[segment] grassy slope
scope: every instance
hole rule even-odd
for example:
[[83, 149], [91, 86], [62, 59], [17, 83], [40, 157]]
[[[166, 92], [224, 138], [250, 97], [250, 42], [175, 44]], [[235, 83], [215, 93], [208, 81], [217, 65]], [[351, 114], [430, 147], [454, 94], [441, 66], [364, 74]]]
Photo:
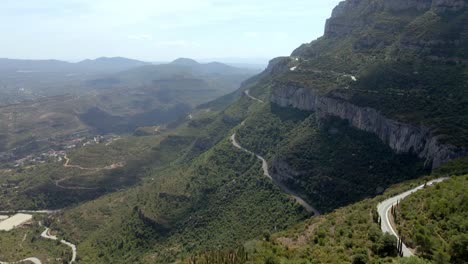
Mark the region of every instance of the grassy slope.
[[263, 237], [259, 239], [247, 242], [243, 245], [249, 255], [249, 263], [351, 263], [356, 255], [364, 255], [365, 263], [394, 263], [396, 252], [393, 247], [385, 248], [384, 237], [381, 232], [378, 224], [374, 221], [373, 216], [378, 202], [425, 182], [421, 179], [402, 183], [391, 187], [384, 194], [371, 199], [367, 199], [352, 205], [337, 209], [331, 213], [309, 219], [287, 230]]
[[[81, 166], [85, 168], [102, 168], [118, 162], [123, 162], [124, 167], [111, 170], [83, 170], [76, 168], [65, 168], [62, 163], [46, 163], [19, 171], [1, 172], [0, 184], [8, 184], [12, 186], [0, 187], [0, 193], [1, 209], [43, 209], [62, 208], [78, 202], [85, 201], [96, 198], [103, 194], [133, 185], [152, 170], [156, 170], [161, 168], [177, 158], [182, 154], [183, 149], [188, 148], [195, 138], [188, 136], [170, 136], [164, 134], [159, 136], [141, 137], [128, 137], [117, 141], [108, 146], [103, 144], [81, 148], [74, 151], [70, 154], [71, 164]], [[92, 188], [89, 190], [72, 190], [60, 188], [55, 185], [56, 180], [62, 180], [59, 185], [64, 186]]]
[[[258, 237], [263, 233], [285, 228], [299, 221], [305, 214], [274, 186], [263, 178], [258, 160], [230, 146], [226, 139], [232, 133], [231, 129], [247, 118], [245, 126], [239, 126], [239, 139], [243, 145], [266, 156], [270, 161], [276, 157], [289, 157], [299, 167], [318, 158], [318, 153], [307, 155], [307, 150], [313, 148], [315, 144], [337, 150], [328, 157], [329, 163], [342, 165], [326, 177], [333, 179], [350, 168], [343, 165], [353, 162], [353, 153], [365, 153], [364, 159], [374, 156], [375, 161], [387, 160], [375, 171], [380, 172], [399, 165], [402, 158], [393, 154], [374, 137], [351, 130], [341, 123], [336, 124], [345, 140], [327, 140], [327, 129], [321, 132], [310, 113], [288, 109], [282, 109], [266, 104], [261, 104], [244, 97], [219, 113], [206, 113], [177, 129], [188, 135], [198, 135], [190, 149], [168, 168], [150, 173], [143, 184], [127, 191], [111, 194], [68, 211], [57, 221], [55, 227], [71, 240], [78, 242], [82, 262], [87, 263], [93, 261], [104, 262], [115, 261], [168, 262], [184, 255], [202, 251], [236, 247], [248, 239]], [[370, 192], [364, 188], [356, 191], [357, 195], [346, 197], [338, 203], [330, 204], [322, 202], [342, 194], [342, 190], [325, 189], [319, 194], [321, 208], [332, 209], [339, 204], [348, 203], [369, 195], [375, 195], [375, 185], [384, 186], [402, 180], [403, 176], [390, 179], [380, 178], [370, 184]], [[269, 91], [268, 82], [251, 87], [251, 94], [266, 99]], [[417, 176], [417, 166], [403, 164], [402, 170], [394, 171], [409, 177]], [[362, 160], [360, 173], [371, 178], [377, 173], [369, 169], [369, 163]], [[304, 186], [295, 186], [301, 191], [308, 194], [318, 187], [310, 186], [305, 176]], [[316, 161], [320, 173], [329, 173], [329, 168]], [[364, 149], [359, 149], [369, 141], [374, 143]], [[302, 162], [295, 160], [303, 156]], [[337, 163], [335, 157], [341, 157]]]
[[72, 252], [71, 252], [70, 248], [55, 241], [43, 239], [39, 236], [43, 231], [43, 227], [39, 227], [36, 222], [30, 227], [18, 228], [8, 232], [0, 232], [0, 261], [8, 261], [12, 262], [31, 257], [36, 257], [40, 259], [42, 263], [64, 263], [61, 261], [68, 261], [71, 257]]
[[423, 191], [416, 193], [403, 201], [397, 211], [397, 221], [399, 233], [405, 238], [407, 244], [413, 248], [417, 248], [417, 253], [437, 262], [466, 263], [468, 256], [467, 246], [468, 244], [468, 191], [468, 175], [461, 177], [453, 178], [437, 185], [429, 187]]
[[24, 147], [27, 153], [28, 149], [40, 148], [44, 145], [50, 145], [50, 142], [40, 142], [33, 144], [28, 144], [33, 140], [39, 140], [67, 135], [71, 134], [75, 132], [88, 129], [81, 121], [77, 119], [74, 110], [69, 106], [72, 105], [77, 109], [84, 106], [88, 102], [83, 102], [72, 96], [65, 95], [45, 98], [36, 101], [0, 107], [0, 152], [7, 151], [20, 146]]
[[[248, 118], [244, 126], [239, 129], [238, 140], [244, 146], [266, 157], [270, 163], [270, 171], [275, 175], [283, 176], [285, 170], [288, 175], [293, 176], [294, 180], [282, 180], [287, 184], [295, 189], [305, 197], [321, 211], [329, 211], [341, 206], [369, 197], [375, 196], [391, 185], [407, 179], [414, 178], [424, 174], [423, 165], [414, 157], [407, 155], [397, 155], [374, 135], [351, 128], [344, 122], [334, 119], [326, 121], [319, 127], [313, 113], [277, 107], [273, 105], [264, 105], [262, 109], [255, 115]], [[288, 169], [284, 169], [285, 163]], [[273, 166], [271, 164], [282, 164]]]
[[[236, 149], [227, 140], [228, 132], [233, 125], [239, 124], [252, 102], [245, 98], [227, 109], [210, 124], [199, 132], [198, 144], [194, 144], [193, 149], [180, 159], [183, 163], [176, 163], [164, 170], [152, 173], [143, 184], [130, 190], [109, 195], [65, 212], [54, 225], [72, 241], [77, 241], [82, 263], [116, 263], [133, 261], [166, 263], [186, 254], [205, 250], [232, 247], [258, 236], [266, 230], [270, 232], [288, 227], [304, 218], [305, 212], [262, 175], [259, 161], [254, 157]], [[204, 137], [211, 135], [222, 139], [219, 143], [204, 141]]]
[[[272, 235], [268, 240], [258, 240], [247, 242], [244, 246], [251, 255], [249, 263], [291, 263], [351, 263], [357, 259], [365, 260], [357, 263], [396, 263], [394, 247], [386, 247], [386, 239], [382, 234], [379, 226], [373, 217], [378, 202], [425, 182], [424, 178], [405, 182], [392, 186], [383, 195], [341, 208], [322, 216], [312, 218], [286, 231]], [[462, 237], [466, 235], [466, 230], [460, 230], [460, 225], [443, 225], [444, 221], [436, 223], [432, 222], [432, 226], [444, 227], [443, 235], [457, 233], [460, 238], [459, 242], [463, 241]], [[444, 202], [438, 198], [439, 194], [431, 195], [426, 191], [421, 191], [404, 200], [404, 204], [414, 201], [420, 206], [420, 197], [426, 197], [433, 201]], [[448, 182], [440, 186], [440, 193], [448, 186], [466, 182], [467, 175], [455, 177]], [[454, 220], [461, 224], [466, 218], [466, 210], [460, 209], [457, 217], [455, 213], [449, 221]], [[455, 188], [464, 191], [455, 196], [457, 201], [463, 198], [467, 191], [461, 185]], [[398, 259], [398, 263], [427, 263], [422, 260], [403, 261]], [[403, 232], [409, 232], [413, 235], [417, 234], [416, 230], [410, 228]], [[446, 195], [453, 195], [448, 192], [442, 192]], [[390, 245], [396, 244], [396, 239]], [[450, 241], [450, 237], [445, 238]]]

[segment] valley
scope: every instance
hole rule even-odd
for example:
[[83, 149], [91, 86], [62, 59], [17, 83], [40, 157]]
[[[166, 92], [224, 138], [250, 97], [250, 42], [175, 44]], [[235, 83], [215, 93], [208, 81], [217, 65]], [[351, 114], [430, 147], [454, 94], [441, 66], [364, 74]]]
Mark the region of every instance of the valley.
[[[468, 121], [468, 3], [463, 0], [347, 0], [339, 3], [326, 23], [323, 36], [300, 46], [289, 55], [272, 59], [263, 71], [239, 68], [217, 62], [202, 63], [186, 58], [155, 64], [120, 57], [102, 58], [71, 63], [59, 61], [32, 61], [0, 59], [0, 96], [5, 95], [0, 103], [0, 260], [39, 263], [89, 263], [270, 264], [341, 263], [364, 264], [465, 264], [468, 257], [467, 201], [468, 153], [467, 141]], [[262, 34], [245, 34], [253, 42]]]

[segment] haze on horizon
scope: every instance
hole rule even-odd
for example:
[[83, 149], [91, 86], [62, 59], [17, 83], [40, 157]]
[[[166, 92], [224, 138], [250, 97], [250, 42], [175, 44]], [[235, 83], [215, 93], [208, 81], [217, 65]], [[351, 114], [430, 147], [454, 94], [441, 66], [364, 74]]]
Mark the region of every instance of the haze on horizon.
[[286, 1], [248, 0], [229, 1], [225, 0], [176, 0], [172, 1], [150, 0], [20, 0], [4, 2], [0, 11], [0, 31], [4, 37], [0, 43], [0, 57], [18, 59], [57, 59], [75, 61], [89, 58], [121, 56], [148, 61], [167, 61], [180, 57], [188, 57], [201, 60], [220, 58], [233, 61], [252, 62], [265, 60], [279, 56], [289, 55], [293, 49], [322, 35], [325, 21], [339, 0], [323, 0], [319, 1], [299, 0]]

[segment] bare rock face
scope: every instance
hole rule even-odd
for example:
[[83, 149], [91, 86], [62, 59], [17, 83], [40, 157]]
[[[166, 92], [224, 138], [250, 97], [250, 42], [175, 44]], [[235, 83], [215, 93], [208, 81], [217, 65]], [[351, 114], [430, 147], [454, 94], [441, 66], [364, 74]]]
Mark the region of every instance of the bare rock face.
[[371, 13], [380, 12], [399, 12], [409, 10], [415, 10], [423, 12], [432, 9], [437, 12], [458, 11], [464, 8], [468, 7], [467, 0], [380, 0], [376, 1], [368, 0], [347, 0], [339, 3], [333, 10], [331, 17], [327, 20], [325, 28], [325, 37], [340, 37], [349, 35], [355, 28], [359, 28], [365, 24], [366, 17]]
[[275, 58], [270, 61], [268, 66], [262, 74], [268, 75], [272, 75], [279, 74], [285, 72], [289, 70], [289, 68], [288, 66], [292, 59], [290, 58], [292, 57], [277, 57], [279, 58]]
[[390, 11], [402, 11], [410, 9], [415, 9], [419, 11], [427, 10], [431, 8], [432, 0], [388, 0], [383, 2], [384, 9]]
[[448, 144], [444, 144], [440, 143], [438, 137], [432, 134], [429, 128], [419, 125], [406, 124], [387, 118], [373, 108], [361, 107], [352, 104], [338, 96], [329, 97], [320, 95], [312, 89], [285, 85], [284, 84], [272, 87], [271, 102], [284, 107], [292, 107], [304, 110], [315, 111], [319, 120], [332, 116], [338, 117], [349, 121], [350, 125], [358, 129], [376, 134], [382, 141], [398, 153], [405, 153], [410, 152], [425, 160], [426, 166], [436, 168], [444, 163], [456, 158], [468, 155], [468, 150], [464, 149]]

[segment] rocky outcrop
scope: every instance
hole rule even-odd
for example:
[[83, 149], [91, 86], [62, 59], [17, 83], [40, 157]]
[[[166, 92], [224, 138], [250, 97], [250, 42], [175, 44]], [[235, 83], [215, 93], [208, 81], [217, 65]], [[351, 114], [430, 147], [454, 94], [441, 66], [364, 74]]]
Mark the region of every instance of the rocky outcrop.
[[312, 89], [290, 85], [280, 84], [272, 87], [271, 102], [284, 107], [292, 107], [304, 110], [315, 111], [319, 120], [333, 116], [349, 121], [350, 125], [358, 129], [376, 134], [380, 139], [398, 153], [413, 153], [424, 160], [428, 167], [436, 168], [446, 162], [459, 157], [468, 155], [468, 150], [464, 149], [448, 144], [442, 144], [437, 136], [433, 135], [430, 129], [424, 126], [407, 124], [390, 119], [384, 116], [378, 111], [374, 109], [366, 107], [360, 107], [350, 103], [337, 94], [333, 96], [326, 96], [320, 95]]
[[289, 57], [277, 57], [279, 58], [275, 58], [270, 61], [268, 66], [262, 74], [263, 75], [274, 75], [282, 73], [288, 70], [289, 68], [289, 63], [291, 62], [291, 58]]
[[376, 0], [347, 0], [339, 3], [333, 10], [331, 17], [326, 22], [324, 37], [340, 37], [349, 35], [353, 30], [362, 28], [362, 26], [368, 24], [367, 18], [371, 13], [386, 12], [400, 12], [408, 10], [414, 10], [422, 12], [432, 9], [436, 12], [458, 11], [468, 6], [466, 0]]

